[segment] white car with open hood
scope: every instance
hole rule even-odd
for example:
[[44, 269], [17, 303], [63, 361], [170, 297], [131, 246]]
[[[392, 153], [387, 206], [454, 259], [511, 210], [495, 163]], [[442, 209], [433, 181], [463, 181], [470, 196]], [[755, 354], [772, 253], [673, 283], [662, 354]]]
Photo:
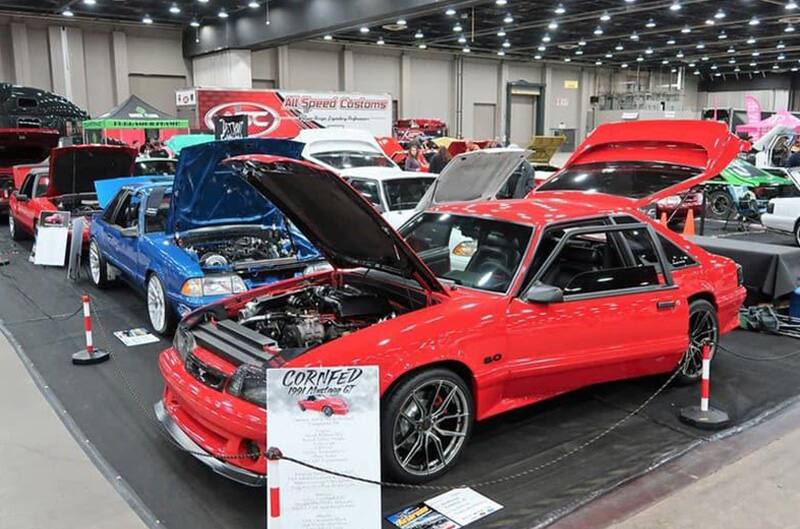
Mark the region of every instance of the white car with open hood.
[[766, 212], [761, 215], [761, 223], [768, 229], [793, 235], [796, 244], [800, 247], [800, 169], [796, 168], [788, 170], [786, 174], [792, 181], [798, 189], [797, 196], [791, 197], [780, 197], [771, 199], [768, 203]]

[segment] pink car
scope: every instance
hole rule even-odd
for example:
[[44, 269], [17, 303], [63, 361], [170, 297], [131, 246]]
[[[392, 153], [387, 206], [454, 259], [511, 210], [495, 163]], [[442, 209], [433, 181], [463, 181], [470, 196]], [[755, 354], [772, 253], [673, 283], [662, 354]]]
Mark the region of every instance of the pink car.
[[312, 410], [321, 412], [328, 417], [335, 414], [340, 415], [346, 415], [348, 411], [348, 404], [346, 400], [340, 397], [332, 397], [310, 396], [306, 399], [297, 402], [302, 411]]

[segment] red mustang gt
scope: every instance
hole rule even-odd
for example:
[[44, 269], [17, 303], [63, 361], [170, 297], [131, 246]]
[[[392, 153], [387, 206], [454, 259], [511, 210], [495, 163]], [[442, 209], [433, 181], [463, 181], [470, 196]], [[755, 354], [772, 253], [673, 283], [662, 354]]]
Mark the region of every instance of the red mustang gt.
[[[82, 145], [56, 148], [51, 151], [48, 166], [14, 172], [16, 190], [11, 196], [9, 203], [9, 229], [12, 239], [19, 240], [34, 234], [36, 224], [42, 212], [69, 211], [73, 217], [84, 216], [88, 219], [100, 210], [94, 186], [95, 180], [132, 175], [137, 151], [130, 147], [107, 145]], [[88, 222], [84, 229], [84, 243], [88, 245], [89, 229]]]
[[340, 397], [309, 396], [307, 399], [299, 401], [298, 405], [302, 411], [312, 410], [322, 412], [325, 416], [329, 417], [335, 414], [340, 415], [346, 415], [349, 409], [347, 401]]
[[[164, 399], [156, 405], [156, 414], [177, 442], [193, 452], [237, 458], [201, 457], [197, 458], [227, 477], [251, 485], [263, 484], [266, 467], [266, 371], [272, 367], [379, 365], [382, 406], [381, 444], [387, 476], [409, 482], [423, 482], [445, 474], [463, 453], [475, 422], [591, 384], [680, 371], [679, 380], [690, 383], [700, 378], [702, 345], [735, 328], [745, 292], [736, 263], [711, 254], [654, 222], [638, 209], [665, 196], [673, 195], [717, 174], [739, 151], [739, 142], [721, 123], [668, 121], [603, 125], [590, 135], [562, 170], [526, 199], [434, 204], [403, 226], [401, 238], [356, 191], [329, 171], [305, 163], [260, 155], [232, 161], [234, 170], [266, 196], [323, 252], [334, 269], [257, 289], [195, 311], [183, 320], [172, 347], [160, 354], [159, 366], [165, 381]], [[475, 250], [466, 266], [451, 261], [451, 245], [466, 238], [475, 241]], [[474, 171], [468, 189], [490, 188], [491, 175]]]

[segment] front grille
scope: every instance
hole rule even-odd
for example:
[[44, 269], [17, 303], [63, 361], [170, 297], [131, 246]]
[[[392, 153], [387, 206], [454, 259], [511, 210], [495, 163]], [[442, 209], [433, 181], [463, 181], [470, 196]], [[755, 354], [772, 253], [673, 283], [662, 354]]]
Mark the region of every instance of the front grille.
[[217, 390], [221, 390], [224, 386], [227, 380], [226, 375], [218, 370], [205, 364], [192, 354], [189, 354], [185, 362], [185, 370], [196, 379], [205, 385]]

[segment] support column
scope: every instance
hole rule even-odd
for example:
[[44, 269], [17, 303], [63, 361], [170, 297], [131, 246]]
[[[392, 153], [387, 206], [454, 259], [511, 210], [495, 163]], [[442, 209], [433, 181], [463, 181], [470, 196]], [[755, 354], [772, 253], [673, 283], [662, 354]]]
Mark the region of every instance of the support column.
[[504, 60], [501, 61], [498, 69], [497, 90], [497, 94], [496, 98], [497, 102], [496, 129], [501, 142], [505, 145], [509, 142], [509, 131], [506, 130], [506, 124], [507, 122], [506, 115], [508, 111], [507, 104], [507, 89], [509, 78], [509, 64]]
[[53, 92], [72, 100], [72, 87], [70, 73], [71, 68], [70, 63], [68, 42], [67, 35], [67, 28], [62, 26], [50, 26], [48, 29], [48, 38], [50, 58], [51, 74], [53, 85]]
[[196, 57], [193, 61], [194, 82], [195, 86], [232, 88], [252, 88], [251, 50], [227, 50], [222, 52]]
[[411, 81], [411, 59], [410, 55], [403, 53], [400, 58], [400, 93], [398, 103], [398, 117], [402, 119], [403, 118], [410, 117], [411, 111], [412, 86]]
[[289, 46], [279, 46], [277, 49], [277, 88], [282, 89], [286, 89], [290, 88], [290, 84], [289, 53]]
[[542, 134], [546, 135], [550, 134], [550, 129], [557, 125], [559, 120], [555, 110], [555, 103], [552, 98], [546, 96], [547, 90], [553, 90], [553, 77], [552, 66], [548, 64], [544, 64], [542, 70], [541, 83], [545, 85], [543, 96], [539, 98], [539, 105], [542, 105], [543, 111], [542, 130], [537, 130], [537, 134]]
[[343, 91], [355, 91], [354, 68], [354, 55], [352, 49], [347, 48], [343, 48], [341, 52], [340, 69], [341, 69], [340, 76], [340, 89]]
[[14, 82], [20, 85], [31, 86], [32, 82], [30, 66], [30, 58], [27, 28], [23, 23], [10, 23], [11, 40], [14, 68]]
[[116, 31], [112, 33], [112, 62], [114, 86], [114, 103], [118, 104], [126, 100], [130, 95], [129, 69], [128, 62], [127, 37], [124, 32]]

